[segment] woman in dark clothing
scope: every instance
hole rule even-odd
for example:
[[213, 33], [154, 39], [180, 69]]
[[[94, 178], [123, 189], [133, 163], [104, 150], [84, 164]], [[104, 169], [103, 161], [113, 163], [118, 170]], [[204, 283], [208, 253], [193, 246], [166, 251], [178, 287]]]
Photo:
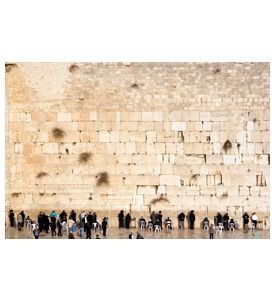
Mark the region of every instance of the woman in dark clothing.
[[107, 220], [105, 217], [102, 222], [102, 224], [103, 236], [106, 236], [107, 224], [108, 226]]
[[217, 219], [217, 226], [220, 225], [218, 224], [223, 222], [223, 220], [222, 215], [218, 212], [216, 217]]
[[228, 227], [229, 217], [228, 213], [225, 213], [223, 217], [223, 221], [224, 229], [227, 230], [228, 230]]
[[10, 226], [13, 227], [14, 227], [14, 222], [15, 224], [14, 220], [15, 222], [14, 214], [13, 210], [10, 210], [9, 213]]
[[46, 233], [48, 233], [50, 224], [49, 220], [49, 216], [47, 215], [45, 215], [44, 218], [45, 222], [44, 220], [45, 223], [44, 224]]
[[50, 223], [50, 225], [52, 236], [56, 236], [56, 223], [57, 222], [53, 221]]
[[73, 209], [70, 213], [70, 217], [69, 218], [75, 221], [73, 222], [76, 222], [76, 214]]
[[131, 217], [130, 213], [127, 213], [126, 218], [125, 216], [126, 221], [125, 219], [126, 223], [125, 221], [126, 225], [125, 223], [127, 229], [131, 228], [130, 227]]
[[190, 211], [189, 215], [190, 229], [194, 229], [195, 217], [194, 210], [191, 210], [191, 213]]
[[62, 225], [59, 219], [57, 222], [58, 235], [57, 233], [58, 236], [62, 236]]
[[124, 212], [122, 209], [118, 215], [119, 224], [119, 228], [123, 228], [124, 218]]
[[39, 216], [38, 214], [38, 220], [39, 230], [41, 233], [43, 229], [43, 225], [44, 219], [43, 221], [44, 218], [42, 212], [40, 212]]

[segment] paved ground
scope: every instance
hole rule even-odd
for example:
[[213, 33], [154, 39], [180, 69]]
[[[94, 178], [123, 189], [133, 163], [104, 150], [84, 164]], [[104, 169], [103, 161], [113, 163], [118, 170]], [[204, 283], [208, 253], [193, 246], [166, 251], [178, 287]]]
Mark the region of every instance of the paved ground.
[[[181, 230], [177, 229], [173, 229], [170, 233], [165, 230], [161, 231], [161, 233], [156, 233], [147, 231], [138, 231], [143, 235], [145, 239], [208, 239], [209, 237], [207, 230], [197, 229], [193, 230], [187, 229]], [[241, 230], [235, 230], [235, 232], [231, 232], [227, 231], [220, 234], [215, 235], [215, 238], [220, 239], [270, 239], [270, 230], [259, 230], [254, 233], [251, 232], [245, 233]], [[100, 232], [100, 238], [115, 239], [127, 239], [130, 232], [136, 234], [138, 228], [126, 229], [110, 228], [107, 232], [107, 237], [103, 237]], [[31, 231], [29, 229], [25, 228], [20, 231], [14, 228], [7, 227], [6, 232], [6, 238], [11, 239], [32, 239], [34, 238]], [[67, 233], [61, 237], [52, 237], [51, 233], [45, 234], [47, 233], [43, 232], [39, 235], [41, 239], [67, 239]], [[95, 234], [92, 230], [92, 238], [95, 238]], [[79, 237], [77, 234], [76, 236], [77, 240]]]

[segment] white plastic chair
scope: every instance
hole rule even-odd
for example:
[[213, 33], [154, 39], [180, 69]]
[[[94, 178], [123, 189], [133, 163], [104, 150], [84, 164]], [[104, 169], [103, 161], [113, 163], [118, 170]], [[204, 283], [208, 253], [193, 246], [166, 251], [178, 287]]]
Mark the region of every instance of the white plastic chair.
[[234, 225], [233, 224], [229, 224], [229, 230], [233, 232], [235, 231]]
[[206, 224], [205, 223], [203, 229], [205, 230], [209, 230], [209, 226]]
[[170, 232], [172, 229], [172, 224], [171, 223], [167, 223], [166, 228], [167, 232]]
[[151, 223], [148, 224], [148, 229], [151, 231], [153, 231], [153, 224]]
[[92, 230], [96, 230], [95, 231], [99, 230], [99, 228], [98, 223], [92, 223]]
[[158, 225], [155, 225], [155, 234], [156, 232], [160, 233], [161, 229], [162, 228]]
[[253, 224], [252, 222], [251, 227], [252, 232], [255, 232], [256, 230], [254, 222]]
[[145, 226], [145, 222], [144, 221], [140, 221], [140, 229], [143, 230], [144, 230]]

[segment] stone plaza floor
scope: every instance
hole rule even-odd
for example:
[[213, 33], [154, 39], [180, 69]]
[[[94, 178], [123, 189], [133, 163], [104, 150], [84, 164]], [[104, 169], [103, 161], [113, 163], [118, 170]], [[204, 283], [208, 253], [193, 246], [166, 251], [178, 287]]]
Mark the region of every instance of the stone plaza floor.
[[[108, 229], [106, 237], [102, 236], [102, 232], [99, 232], [100, 238], [105, 239], [127, 239], [131, 231], [135, 235], [138, 229], [145, 239], [208, 239], [209, 235], [207, 230], [199, 229], [192, 230], [188, 229], [179, 230], [178, 228], [173, 229], [172, 231], [168, 232], [164, 229], [159, 233], [151, 232], [147, 230], [142, 231], [137, 228], [126, 229], [124, 228], [121, 229], [113, 227]], [[244, 233], [243, 230], [235, 230], [234, 232], [226, 231], [221, 234], [218, 233], [214, 235], [214, 239], [270, 239], [270, 229], [267, 230], [257, 230], [254, 234], [251, 230], [247, 233]], [[33, 235], [30, 229], [27, 229], [25, 226], [20, 232], [16, 228], [10, 227], [6, 227], [6, 239], [34, 239]], [[38, 238], [43, 239], [68, 239], [68, 234], [63, 234], [63, 236], [52, 236], [50, 230], [48, 234], [43, 231]], [[94, 239], [96, 235], [94, 231], [92, 231], [92, 239]], [[78, 239], [80, 238], [77, 233], [74, 238]]]

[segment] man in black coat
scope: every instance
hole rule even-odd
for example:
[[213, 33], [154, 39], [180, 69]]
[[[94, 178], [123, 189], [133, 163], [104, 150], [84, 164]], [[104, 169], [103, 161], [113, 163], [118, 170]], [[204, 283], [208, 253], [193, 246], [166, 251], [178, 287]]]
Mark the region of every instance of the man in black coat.
[[102, 222], [102, 224], [103, 236], [106, 236], [107, 226], [108, 225], [107, 220], [105, 217]]
[[70, 213], [70, 217], [69, 218], [75, 221], [73, 222], [76, 222], [76, 214], [74, 210], [73, 209]]
[[243, 224], [244, 232], [247, 233], [248, 231], [249, 217], [248, 213], [246, 211], [243, 216]]
[[124, 218], [124, 212], [122, 209], [118, 215], [119, 224], [119, 228], [123, 228]]
[[40, 212], [38, 216], [38, 222], [39, 228], [39, 232], [42, 232], [43, 229], [44, 219], [42, 212]]
[[129, 229], [130, 227], [131, 217], [130, 213], [127, 213], [126, 217], [124, 218], [126, 219], [125, 222], [126, 228]]
[[92, 214], [91, 213], [90, 211], [89, 214], [87, 216], [87, 220], [88, 224], [90, 227], [91, 229], [92, 227], [93, 222], [94, 224], [94, 219]]
[[161, 211], [160, 210], [157, 216], [158, 219], [160, 224], [161, 230], [162, 228], [162, 220], [163, 216]]
[[189, 215], [190, 229], [194, 229], [195, 217], [194, 210], [191, 210], [191, 213], [190, 211]]
[[229, 217], [228, 213], [225, 213], [223, 217], [223, 221], [224, 229], [227, 230], [228, 230]]
[[21, 214], [22, 218], [23, 222], [22, 220], [22, 225], [20, 226], [24, 227], [25, 218], [25, 214], [23, 210], [20, 214]]
[[13, 210], [10, 210], [9, 213], [10, 226], [13, 227], [14, 227], [15, 222], [13, 221], [15, 221], [14, 214]]
[[185, 216], [184, 212], [182, 212], [178, 215], [177, 219], [178, 217], [178, 225], [179, 229], [183, 229], [184, 228], [184, 224]]

